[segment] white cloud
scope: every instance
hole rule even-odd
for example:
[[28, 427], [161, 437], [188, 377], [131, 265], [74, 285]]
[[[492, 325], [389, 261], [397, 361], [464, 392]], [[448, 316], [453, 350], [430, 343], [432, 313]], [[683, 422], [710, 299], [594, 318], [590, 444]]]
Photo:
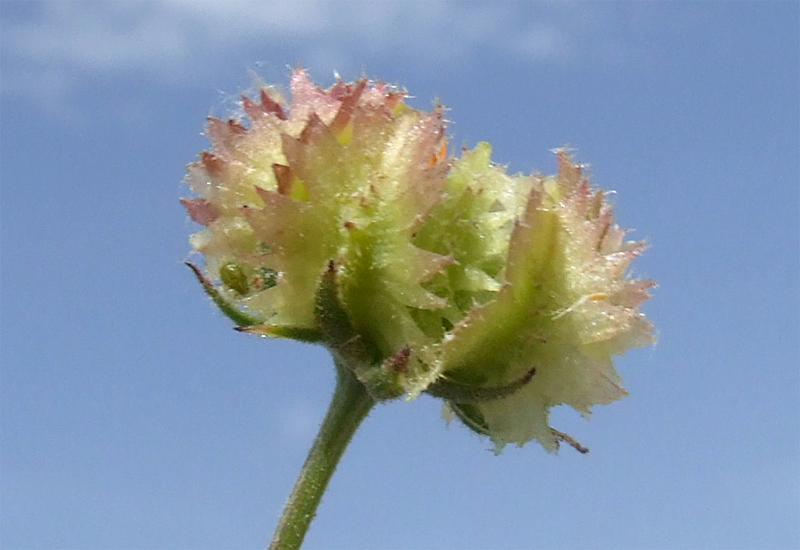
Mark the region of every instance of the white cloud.
[[511, 41], [511, 49], [524, 59], [535, 60], [559, 60], [568, 58], [570, 53], [570, 43], [562, 30], [550, 25], [537, 25], [532, 26], [521, 33]]
[[99, 3], [66, 2], [46, 4], [41, 18], [18, 23], [8, 22], [5, 27], [4, 49], [21, 60], [43, 66], [59, 65], [78, 70], [104, 71], [109, 69], [138, 67], [149, 68], [178, 61], [183, 57], [190, 45], [184, 36], [174, 32], [176, 28], [175, 21], [161, 19], [157, 11], [149, 13], [141, 9], [141, 5], [118, 2]]
[[297, 400], [284, 403], [282, 406], [276, 408], [275, 415], [280, 424], [282, 433], [285, 438], [293, 442], [304, 441], [306, 442], [313, 438], [324, 415], [324, 411], [304, 400]]
[[[295, 57], [280, 61], [291, 64], [298, 61], [330, 70], [346, 64], [352, 66], [383, 55], [410, 59], [422, 70], [435, 70], [444, 62], [458, 64], [477, 52], [488, 52], [524, 63], [563, 62], [573, 59], [592, 35], [591, 17], [586, 17], [586, 4], [495, 3], [438, 1], [417, 2], [239, 1], [198, 1], [178, 0], [170, 2], [52, 2], [36, 5], [39, 9], [4, 14], [2, 45], [3, 53], [3, 92], [53, 101], [98, 79], [110, 79], [133, 74], [166, 84], [182, 82], [237, 57], [243, 65], [251, 61], [240, 52], [257, 44], [267, 58], [278, 51]], [[56, 82], [55, 87], [41, 87], [48, 82]], [[609, 36], [608, 29], [604, 29], [601, 36]]]

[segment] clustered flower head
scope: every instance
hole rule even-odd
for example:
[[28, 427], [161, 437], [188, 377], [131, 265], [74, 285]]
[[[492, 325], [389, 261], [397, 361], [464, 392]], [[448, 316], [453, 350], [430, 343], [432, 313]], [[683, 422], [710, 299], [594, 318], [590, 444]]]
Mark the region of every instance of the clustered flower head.
[[326, 91], [314, 85], [303, 70], [294, 70], [291, 80], [291, 100], [287, 105], [273, 89], [262, 89], [258, 100], [242, 98], [243, 121], [209, 118], [206, 134], [212, 147], [189, 166], [186, 181], [196, 197], [181, 200], [191, 218], [205, 227], [190, 237], [193, 250], [205, 256], [204, 272], [192, 266], [212, 300], [247, 333], [321, 343], [362, 382], [377, 401], [427, 392], [444, 400], [446, 415], [491, 438], [498, 450], [508, 443], [522, 444], [534, 438], [550, 451], [569, 437], [548, 426], [548, 413], [553, 406], [567, 404], [586, 416], [593, 405], [609, 403], [625, 395], [611, 357], [652, 341], [652, 326], [638, 309], [653, 282], [628, 278], [627, 268], [644, 244], [624, 240], [625, 232], [613, 223], [611, 205], [564, 149], [555, 152], [556, 175], [510, 175], [490, 160], [491, 147], [484, 142], [454, 158], [448, 157], [442, 106], [424, 112], [407, 106], [403, 91], [365, 79], [350, 83], [339, 80]]

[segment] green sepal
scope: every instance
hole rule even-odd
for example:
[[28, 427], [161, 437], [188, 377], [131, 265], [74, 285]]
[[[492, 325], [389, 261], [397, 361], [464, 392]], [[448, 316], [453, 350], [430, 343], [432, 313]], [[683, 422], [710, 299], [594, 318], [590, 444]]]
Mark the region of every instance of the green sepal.
[[466, 426], [475, 432], [480, 435], [489, 435], [489, 428], [487, 423], [479, 408], [469, 403], [456, 403], [448, 400], [447, 405], [459, 420]]
[[231, 304], [218, 292], [211, 282], [207, 279], [199, 268], [190, 262], [185, 263], [194, 273], [206, 293], [223, 314], [233, 321], [239, 327], [245, 327], [263, 324], [264, 320], [256, 316], [243, 312], [242, 310]]
[[237, 327], [236, 330], [240, 332], [262, 336], [276, 338], [291, 339], [307, 343], [318, 344], [324, 343], [322, 335], [318, 330], [310, 328], [279, 325], [275, 325], [267, 323], [254, 325]]
[[536, 372], [536, 368], [531, 368], [527, 373], [518, 379], [506, 385], [490, 387], [477, 387], [442, 378], [428, 386], [424, 391], [432, 396], [441, 398], [451, 402], [456, 402], [461, 404], [485, 402], [503, 398], [509, 396], [529, 383]]
[[379, 360], [379, 354], [377, 349], [366, 342], [363, 336], [357, 333], [347, 312], [344, 308], [339, 293], [339, 288], [336, 264], [331, 260], [320, 279], [315, 302], [315, 321], [321, 333], [326, 346], [341, 356], [350, 364], [361, 363], [371, 364]]
[[[406, 392], [400, 380], [404, 370], [397, 367], [398, 362], [397, 355], [385, 360], [381, 358], [379, 349], [363, 335], [356, 331], [347, 312], [342, 305], [335, 262], [330, 261], [320, 281], [315, 302], [315, 318], [324, 342], [339, 363], [347, 367], [366, 388], [372, 397], [378, 401], [394, 399]], [[403, 349], [397, 354], [403, 354]]]

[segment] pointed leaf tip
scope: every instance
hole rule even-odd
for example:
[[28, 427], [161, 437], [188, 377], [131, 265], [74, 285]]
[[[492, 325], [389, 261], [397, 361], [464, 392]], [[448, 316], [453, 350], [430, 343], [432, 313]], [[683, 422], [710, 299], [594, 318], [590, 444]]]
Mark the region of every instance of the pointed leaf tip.
[[239, 326], [246, 326], [259, 324], [264, 321], [259, 318], [247, 313], [227, 301], [224, 297], [205, 276], [199, 268], [190, 262], [186, 261], [183, 263], [190, 268], [203, 287], [204, 290], [221, 312]]

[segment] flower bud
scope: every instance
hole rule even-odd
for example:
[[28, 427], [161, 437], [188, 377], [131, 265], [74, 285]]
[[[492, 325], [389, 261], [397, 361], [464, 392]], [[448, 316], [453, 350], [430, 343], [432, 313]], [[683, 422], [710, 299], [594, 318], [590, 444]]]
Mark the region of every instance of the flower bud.
[[608, 403], [624, 395], [610, 357], [652, 341], [652, 328], [638, 309], [652, 283], [626, 277], [627, 266], [644, 245], [624, 241], [624, 232], [612, 223], [612, 210], [601, 191], [593, 189], [565, 150], [556, 152], [558, 171], [553, 177], [510, 175], [490, 161], [491, 147], [483, 142], [457, 159], [447, 159], [442, 106], [425, 113], [407, 106], [404, 93], [379, 82], [337, 82], [325, 91], [313, 85], [303, 71], [296, 70], [291, 78], [291, 101], [287, 106], [270, 90], [262, 90], [258, 101], [241, 100], [247, 123], [210, 118], [206, 132], [212, 148], [189, 166], [186, 181], [197, 197], [181, 200], [192, 219], [205, 227], [189, 240], [195, 251], [205, 255], [205, 273], [193, 268], [214, 302], [246, 332], [325, 344], [339, 362], [349, 368], [377, 400], [428, 393], [443, 398], [447, 410], [473, 429], [490, 437], [498, 449], [507, 443], [521, 444], [534, 438], [550, 451], [569, 437], [548, 426], [548, 410], [563, 403], [588, 416], [591, 405]]

